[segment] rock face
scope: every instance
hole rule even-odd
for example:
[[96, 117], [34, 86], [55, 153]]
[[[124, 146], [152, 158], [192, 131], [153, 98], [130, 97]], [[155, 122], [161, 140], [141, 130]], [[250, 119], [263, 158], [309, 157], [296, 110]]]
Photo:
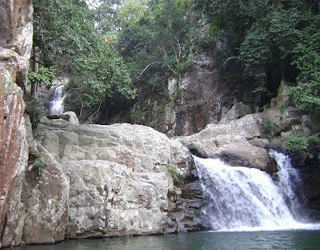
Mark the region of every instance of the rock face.
[[[167, 172], [168, 166], [174, 166], [185, 178], [193, 169], [193, 160], [188, 150], [179, 143], [150, 128], [138, 125], [118, 124], [109, 126], [93, 125], [75, 125], [61, 119], [57, 120], [50, 120], [43, 118], [35, 133], [36, 144], [44, 146], [44, 150], [51, 152], [53, 164], [58, 166], [54, 170], [62, 180], [69, 180], [64, 185], [60, 184], [61, 190], [51, 192], [50, 197], [46, 196], [47, 201], [38, 207], [41, 211], [51, 211], [50, 209], [58, 200], [69, 201], [60, 203], [60, 209], [61, 213], [59, 226], [62, 235], [65, 231], [64, 238], [76, 238], [106, 236], [135, 235], [174, 232], [189, 230], [197, 230], [201, 228], [201, 217], [198, 209], [201, 205], [198, 199], [201, 195], [201, 191], [197, 194], [188, 187], [181, 189], [174, 186], [172, 177]], [[48, 235], [57, 234], [52, 221], [40, 216], [33, 218], [40, 227], [45, 223], [51, 225], [51, 230], [46, 231]], [[53, 177], [52, 171], [45, 167], [39, 178], [44, 182], [57, 181], [52, 177], [44, 177], [43, 174], [50, 172]], [[53, 237], [44, 237], [40, 233], [40, 236], [31, 235], [35, 238], [43, 237], [50, 242]], [[68, 211], [68, 216], [62, 213]], [[29, 195], [33, 200], [34, 195]]]
[[320, 175], [320, 171], [317, 169], [308, 174], [304, 179], [305, 187], [304, 185], [305, 190], [305, 194], [307, 199], [307, 204], [308, 208], [314, 211], [315, 216], [319, 221], [320, 215], [320, 188], [319, 181]]
[[227, 96], [226, 88], [219, 80], [218, 68], [213, 64], [212, 59], [216, 54], [216, 50], [199, 52], [191, 57], [195, 63], [191, 66], [182, 74], [180, 79], [168, 79], [168, 96], [158, 95], [151, 95], [139, 97], [138, 101], [131, 110], [131, 117], [119, 117], [111, 122], [120, 122], [127, 121], [138, 124], [150, 126], [161, 132], [165, 133], [169, 136], [174, 136], [189, 135], [201, 131], [207, 124], [219, 122], [224, 113], [227, 105], [224, 100]]
[[250, 107], [241, 102], [236, 104], [235, 104], [221, 120], [220, 123], [227, 123], [227, 122], [235, 120], [244, 116], [248, 114], [252, 113]]
[[258, 168], [262, 170], [268, 171], [271, 166], [270, 160], [268, 156], [267, 151], [265, 148], [254, 146], [249, 141], [254, 138], [259, 138], [261, 135], [259, 124], [257, 123], [260, 114], [252, 114], [243, 117], [237, 120], [232, 121], [227, 124], [209, 124], [205, 129], [198, 133], [187, 137], [182, 137], [178, 139], [189, 148], [194, 153], [203, 157], [220, 158], [232, 165], [240, 165]]
[[0, 108], [0, 212], [0, 247], [12, 244], [19, 244], [21, 233], [18, 231], [20, 220], [18, 220], [21, 206], [20, 200], [23, 180], [28, 158], [28, 148], [26, 138], [26, 132], [23, 115], [24, 111], [23, 92], [26, 88], [26, 76], [32, 43], [32, 22], [31, 24], [32, 9], [31, 0], [8, 0], [0, 2]]
[[0, 232], [2, 236], [0, 244], [5, 246], [12, 241], [14, 237], [13, 233], [18, 222], [18, 218], [20, 203], [20, 199], [25, 169], [27, 165], [28, 155], [28, 148], [26, 138], [26, 133], [23, 116], [24, 109], [23, 94], [21, 88], [19, 87], [10, 79], [10, 75], [5, 70], [1, 70], [0, 77], [1, 82], [0, 89], [0, 116], [1, 130], [0, 153], [0, 221]]
[[0, 53], [1, 67], [8, 69], [12, 81], [16, 83], [23, 89], [25, 89], [26, 79], [26, 73], [28, 69], [28, 61], [30, 57], [32, 46], [32, 40], [33, 28], [31, 20], [33, 10], [32, 7], [31, 0], [8, 0], [6, 1], [1, 1], [0, 6], [0, 31], [1, 35], [0, 42]]
[[266, 148], [273, 147], [279, 147], [283, 146], [284, 141], [291, 132], [302, 126], [301, 113], [296, 109], [289, 106], [290, 100], [281, 97], [285, 87], [283, 82], [279, 87], [278, 97], [273, 102], [272, 108], [268, 109], [261, 113], [245, 114], [249, 112], [248, 108], [244, 104], [240, 103], [233, 106], [230, 110], [218, 124], [209, 124], [201, 132], [188, 136], [177, 138], [195, 154], [202, 157], [206, 157], [219, 158], [227, 162], [231, 165], [239, 165], [257, 168], [272, 173], [277, 171], [275, 162], [269, 156]]

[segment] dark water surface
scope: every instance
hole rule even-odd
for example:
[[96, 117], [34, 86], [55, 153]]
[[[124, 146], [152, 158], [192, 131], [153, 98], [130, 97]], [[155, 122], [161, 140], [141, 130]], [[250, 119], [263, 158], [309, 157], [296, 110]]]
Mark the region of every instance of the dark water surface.
[[69, 240], [53, 245], [40, 245], [16, 247], [15, 250], [32, 250], [36, 249], [51, 250], [60, 250], [64, 249], [73, 250], [90, 250], [97, 249], [120, 250], [198, 250], [227, 250], [270, 249], [286, 249], [295, 250], [320, 249], [320, 230], [295, 230], [293, 231], [271, 231], [249, 232], [207, 232], [191, 233], [172, 235], [150, 236], [143, 236], [127, 238], [111, 238], [97, 239], [75, 240]]

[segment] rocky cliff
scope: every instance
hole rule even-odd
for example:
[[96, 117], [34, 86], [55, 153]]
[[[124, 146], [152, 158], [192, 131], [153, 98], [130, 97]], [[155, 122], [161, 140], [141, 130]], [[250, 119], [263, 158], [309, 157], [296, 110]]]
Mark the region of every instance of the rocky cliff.
[[125, 121], [129, 122], [153, 127], [157, 130], [171, 136], [191, 135], [200, 131], [209, 123], [218, 123], [232, 103], [232, 98], [229, 98], [224, 84], [220, 81], [218, 67], [214, 64], [213, 59], [216, 55], [218, 50], [222, 45], [218, 43], [216, 49], [198, 52], [190, 57], [194, 64], [188, 67], [180, 77], [169, 79], [168, 84], [167, 95], [150, 94], [145, 94], [146, 91], [139, 91], [145, 93], [139, 97], [137, 103], [131, 108], [130, 115], [122, 116], [120, 115], [113, 118], [112, 122], [121, 122]]
[[26, 131], [23, 118], [24, 108], [23, 93], [26, 88], [26, 77], [32, 44], [32, 25], [31, 21], [32, 13], [32, 6], [30, 0], [8, 0], [0, 2], [0, 108], [0, 192], [0, 247], [20, 242], [19, 235], [16, 229], [20, 222], [18, 219], [19, 210], [21, 207], [20, 200], [25, 169], [27, 165], [28, 153], [28, 149], [26, 139]]

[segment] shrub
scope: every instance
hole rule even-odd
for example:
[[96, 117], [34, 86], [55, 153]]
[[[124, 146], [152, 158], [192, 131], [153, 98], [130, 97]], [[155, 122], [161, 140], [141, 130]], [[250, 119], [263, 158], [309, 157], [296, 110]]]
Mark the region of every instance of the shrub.
[[289, 151], [294, 152], [298, 152], [302, 153], [305, 157], [306, 158], [312, 158], [316, 155], [320, 161], [320, 141], [319, 134], [315, 134], [308, 136], [307, 136], [302, 133], [294, 133], [289, 136], [285, 144], [285, 146]]
[[173, 178], [175, 186], [176, 185], [183, 185], [184, 183], [184, 179], [183, 177], [176, 167], [171, 165], [167, 165], [166, 168], [167, 173]]
[[269, 139], [273, 138], [275, 130], [279, 128], [279, 125], [276, 123], [270, 120], [269, 118], [263, 117], [259, 124], [262, 134], [263, 134]]
[[31, 149], [29, 153], [29, 163], [32, 163], [34, 167], [38, 169], [39, 173], [40, 172], [44, 169], [43, 168], [47, 167], [47, 162], [45, 157], [38, 152], [34, 151], [36, 150]]

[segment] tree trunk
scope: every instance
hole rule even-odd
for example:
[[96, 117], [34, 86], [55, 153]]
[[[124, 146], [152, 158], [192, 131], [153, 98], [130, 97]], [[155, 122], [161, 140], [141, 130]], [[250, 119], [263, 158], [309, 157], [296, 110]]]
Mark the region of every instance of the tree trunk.
[[[38, 57], [39, 57], [38, 55], [39, 53], [36, 47], [37, 46], [33, 46], [33, 72], [37, 73], [38, 71]], [[31, 83], [31, 95], [36, 95], [38, 86], [38, 82], [36, 81], [35, 81]]]

